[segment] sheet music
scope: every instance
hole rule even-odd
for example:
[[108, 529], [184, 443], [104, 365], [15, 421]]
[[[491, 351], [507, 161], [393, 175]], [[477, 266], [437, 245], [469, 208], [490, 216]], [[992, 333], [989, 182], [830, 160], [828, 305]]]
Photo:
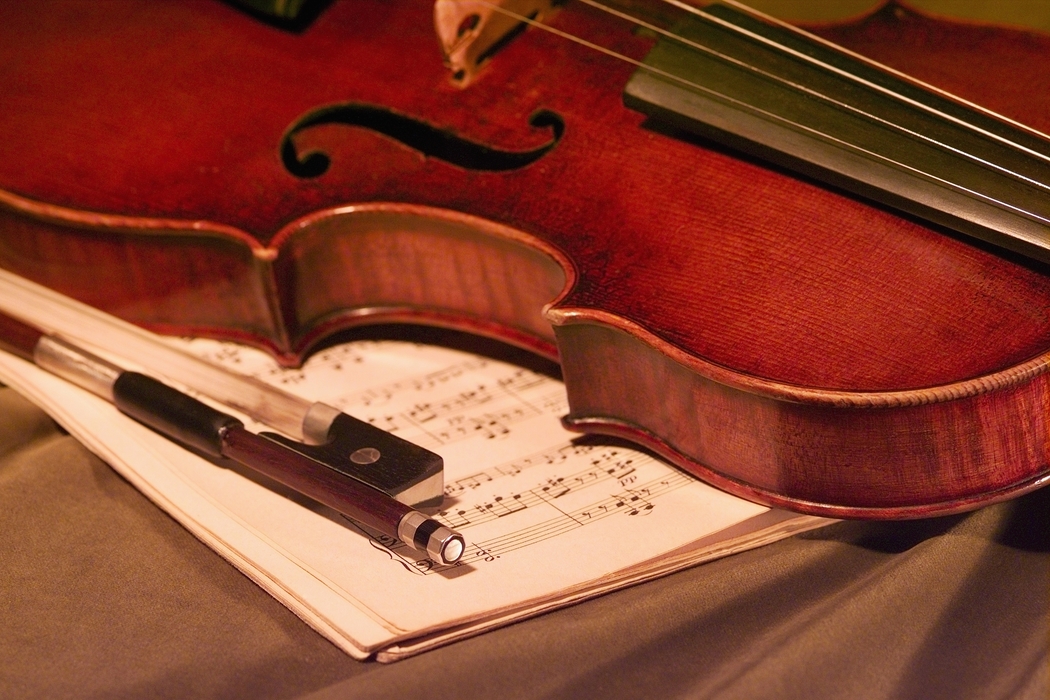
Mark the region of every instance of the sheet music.
[[[441, 454], [445, 461], [446, 500], [437, 518], [464, 534], [468, 547], [461, 563], [441, 567], [399, 543], [372, 537], [370, 559], [387, 565], [376, 567], [384, 595], [373, 598], [356, 590], [355, 577], [339, 570], [325, 572], [398, 629], [434, 624], [443, 614], [428, 600], [425, 580], [440, 578], [462, 616], [545, 595], [676, 548], [720, 528], [766, 511], [763, 507], [723, 494], [637, 450], [590, 441], [573, 442], [578, 436], [563, 429], [558, 418], [568, 410], [561, 382], [523, 368], [439, 347], [389, 341], [365, 341], [326, 350], [310, 358], [302, 370], [280, 370], [264, 355], [200, 340], [189, 347], [205, 357], [231, 362], [239, 370], [278, 384], [289, 391], [324, 402]], [[407, 601], [394, 601], [384, 593], [394, 585], [413, 589]], [[507, 584], [540, 578], [533, 587]]]
[[0, 377], [43, 405], [66, 427], [180, 521], [343, 648], [357, 657], [414, 638], [510, 618], [607, 587], [638, 567], [761, 514], [767, 509], [712, 489], [651, 456], [628, 447], [566, 432], [558, 419], [567, 410], [564, 388], [557, 380], [517, 366], [447, 348], [394, 341], [360, 341], [330, 348], [313, 356], [300, 371], [281, 369], [262, 352], [209, 340], [181, 341], [192, 351], [314, 401], [323, 401], [441, 454], [445, 461], [445, 502], [436, 517], [462, 533], [468, 544], [462, 562], [441, 566], [396, 541], [369, 533], [340, 515], [237, 468], [218, 466], [188, 453], [117, 413], [111, 406], [12, 357], [0, 358]]

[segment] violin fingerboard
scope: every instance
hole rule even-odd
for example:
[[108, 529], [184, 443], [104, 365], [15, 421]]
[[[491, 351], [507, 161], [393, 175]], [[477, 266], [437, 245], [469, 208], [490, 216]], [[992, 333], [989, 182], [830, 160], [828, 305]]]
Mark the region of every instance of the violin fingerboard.
[[853, 193], [1045, 263], [1050, 261], [1050, 138], [802, 32], [727, 6], [717, 5], [695, 13], [660, 40], [626, 86], [624, 104], [652, 116], [658, 129], [660, 124], [708, 138]]

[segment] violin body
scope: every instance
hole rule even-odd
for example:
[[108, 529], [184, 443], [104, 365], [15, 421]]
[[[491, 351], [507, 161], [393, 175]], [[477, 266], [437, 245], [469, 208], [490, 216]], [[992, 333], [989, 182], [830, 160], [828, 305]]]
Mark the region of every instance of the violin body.
[[[268, 349], [285, 364], [297, 364], [322, 339], [349, 326], [396, 321], [450, 326], [502, 339], [561, 361], [570, 403], [567, 427], [636, 440], [710, 483], [752, 500], [820, 515], [880, 518], [919, 517], [969, 509], [1035, 489], [1049, 479], [1050, 274], [1044, 269], [703, 141], [654, 126], [621, 102], [634, 66], [539, 30], [529, 30], [503, 48], [467, 88], [454, 85], [437, 49], [429, 3], [335, 2], [299, 33], [278, 29], [218, 2], [8, 3], [0, 10], [4, 156], [0, 161], [0, 266], [155, 331], [234, 339]], [[1037, 128], [1050, 129], [1050, 39], [1022, 32], [933, 21], [892, 6], [859, 22], [820, 30], [824, 37]], [[624, 22], [570, 3], [546, 21], [639, 61], [653, 45]]]

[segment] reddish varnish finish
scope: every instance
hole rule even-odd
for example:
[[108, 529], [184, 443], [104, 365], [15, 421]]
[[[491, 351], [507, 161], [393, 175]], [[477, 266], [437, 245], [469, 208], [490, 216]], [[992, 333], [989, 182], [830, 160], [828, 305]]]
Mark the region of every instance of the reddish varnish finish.
[[[5, 157], [0, 160], [0, 265], [133, 321], [164, 331], [227, 337], [267, 347], [287, 363], [297, 362], [321, 337], [354, 324], [394, 320], [450, 325], [495, 336], [562, 360], [570, 401], [569, 426], [638, 439], [697, 475], [740, 495], [808, 512], [853, 517], [915, 517], [970, 508], [1035, 488], [1048, 478], [1047, 355], [1050, 348], [1050, 277], [931, 228], [704, 144], [688, 143], [647, 128], [619, 99], [633, 67], [535, 30], [509, 45], [468, 90], [453, 88], [438, 56], [427, 3], [336, 2], [300, 35], [262, 25], [220, 2], [119, 2], [0, 5], [0, 55]], [[836, 41], [1043, 130], [1050, 129], [1050, 39], [1030, 33], [934, 21], [892, 6], [858, 23], [819, 30]], [[499, 149], [526, 150], [546, 142], [550, 133], [528, 126], [529, 115], [546, 108], [565, 119], [565, 136], [544, 158], [516, 171], [482, 172], [449, 165], [364, 129], [325, 125], [296, 138], [300, 152], [319, 147], [331, 155], [333, 167], [318, 179], [300, 180], [283, 169], [277, 150], [284, 132], [303, 112], [346, 100], [380, 105]], [[558, 27], [640, 59], [650, 43], [584, 6], [568, 5], [551, 20]]]

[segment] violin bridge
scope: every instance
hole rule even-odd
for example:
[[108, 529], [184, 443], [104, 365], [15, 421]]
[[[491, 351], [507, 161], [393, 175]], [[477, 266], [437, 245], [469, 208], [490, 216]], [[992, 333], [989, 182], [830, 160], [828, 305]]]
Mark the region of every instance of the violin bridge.
[[553, 8], [555, 0], [436, 0], [434, 8], [435, 29], [448, 67], [456, 84], [464, 88], [473, 80], [482, 66], [498, 51], [527, 27], [530, 21], [541, 21]]

